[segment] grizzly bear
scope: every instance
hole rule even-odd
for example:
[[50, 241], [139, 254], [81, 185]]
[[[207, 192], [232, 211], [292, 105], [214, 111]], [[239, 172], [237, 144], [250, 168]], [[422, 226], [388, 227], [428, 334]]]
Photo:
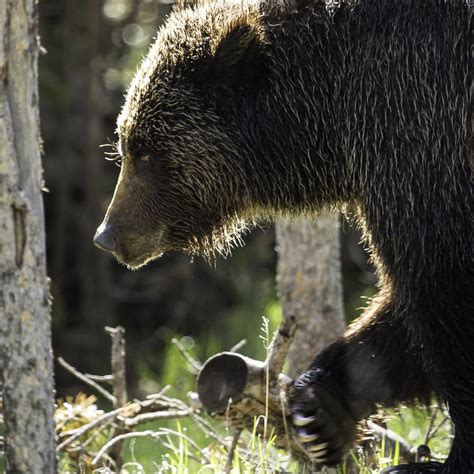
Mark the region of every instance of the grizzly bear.
[[118, 121], [118, 152], [122, 167], [114, 195], [94, 241], [130, 268], [137, 268], [173, 249], [207, 256], [226, 251], [249, 223], [282, 215], [310, 215], [325, 207], [343, 209], [362, 229], [378, 272], [380, 291], [358, 321], [343, 336], [321, 352], [292, 388], [291, 407], [295, 432], [318, 464], [338, 464], [353, 441], [355, 423], [373, 413], [378, 405], [391, 406], [403, 401], [426, 400], [433, 394], [447, 403], [456, 430], [451, 452], [446, 462], [403, 465], [386, 472], [438, 472], [455, 474], [474, 473], [474, 195], [472, 149], [472, 88], [471, 31], [472, 4], [464, 0], [365, 0], [327, 3], [316, 2], [234, 2], [222, 0], [174, 12], [161, 30], [131, 84]]

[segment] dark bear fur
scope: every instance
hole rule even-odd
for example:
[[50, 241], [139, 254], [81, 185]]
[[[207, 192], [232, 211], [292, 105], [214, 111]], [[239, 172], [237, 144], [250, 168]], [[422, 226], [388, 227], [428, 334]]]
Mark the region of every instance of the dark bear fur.
[[[337, 463], [352, 440], [353, 424], [374, 411], [376, 403], [391, 406], [401, 401], [427, 398], [434, 392], [448, 403], [456, 432], [451, 454], [439, 472], [461, 474], [474, 472], [474, 303], [472, 118], [471, 5], [464, 0], [365, 0], [306, 6], [282, 2], [280, 6], [251, 1], [215, 3], [172, 13], [133, 81], [118, 121], [119, 151], [123, 165], [115, 193], [95, 241], [133, 269], [171, 249], [208, 255], [216, 251], [225, 253], [248, 223], [281, 215], [311, 214], [326, 206], [343, 209], [363, 230], [379, 274], [380, 290], [358, 322], [345, 335], [317, 356], [309, 371], [294, 385], [292, 407], [297, 432], [320, 463]], [[432, 472], [428, 466], [415, 472]]]

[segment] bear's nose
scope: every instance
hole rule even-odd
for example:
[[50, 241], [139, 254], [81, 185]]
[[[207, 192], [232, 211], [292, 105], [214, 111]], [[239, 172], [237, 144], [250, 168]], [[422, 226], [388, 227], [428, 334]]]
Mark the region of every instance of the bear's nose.
[[113, 252], [116, 248], [117, 242], [113, 226], [109, 224], [102, 223], [98, 228], [94, 237], [93, 241], [96, 246], [102, 250], [109, 252]]

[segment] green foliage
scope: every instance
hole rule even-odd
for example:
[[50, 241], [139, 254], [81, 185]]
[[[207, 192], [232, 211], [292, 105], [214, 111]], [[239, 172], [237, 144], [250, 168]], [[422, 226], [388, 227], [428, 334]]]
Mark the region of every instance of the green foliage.
[[410, 407], [402, 406], [395, 410], [389, 413], [387, 424], [390, 429], [397, 433], [402, 434], [409, 444], [416, 446], [423, 444], [429, 444], [432, 455], [442, 458], [449, 452], [453, 437], [452, 426], [446, 409], [442, 409], [437, 405], [432, 405], [428, 409], [417, 407]]

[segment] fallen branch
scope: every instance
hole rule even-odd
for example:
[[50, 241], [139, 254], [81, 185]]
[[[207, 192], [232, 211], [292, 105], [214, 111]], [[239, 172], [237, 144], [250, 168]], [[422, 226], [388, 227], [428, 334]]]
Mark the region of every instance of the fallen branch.
[[296, 322], [294, 318], [288, 318], [282, 322], [270, 345], [266, 361], [258, 361], [234, 352], [223, 352], [212, 357], [203, 365], [197, 381], [199, 399], [206, 410], [218, 418], [225, 419], [234, 431], [240, 431], [246, 429], [252, 431], [255, 426], [255, 417], [266, 415], [265, 424], [257, 424], [257, 432], [264, 437], [274, 437], [273, 445], [285, 449], [289, 446], [293, 455], [299, 458], [306, 458], [306, 454], [300, 444], [287, 430], [288, 422], [287, 417], [289, 412], [286, 408], [286, 389], [291, 382], [288, 376], [281, 373], [291, 340], [296, 328]]
[[169, 409], [165, 411], [146, 413], [138, 415], [133, 418], [124, 418], [123, 423], [129, 430], [141, 424], [147, 423], [158, 420], [162, 420], [177, 419], [187, 417], [191, 414], [192, 410], [191, 409], [185, 410], [171, 410]]
[[[145, 413], [153, 413], [154, 419], [166, 419], [181, 418], [185, 415], [175, 409], [176, 404], [174, 400], [164, 396], [164, 393], [168, 387], [166, 387], [159, 393], [149, 397], [145, 400], [132, 402], [124, 406], [103, 414], [92, 421], [71, 432], [66, 433], [66, 435], [71, 434], [69, 437], [57, 446], [57, 451], [60, 452], [85, 435], [90, 431], [97, 428], [103, 424], [112, 422], [118, 420], [123, 427], [127, 426], [127, 419], [131, 419], [133, 428], [134, 427], [152, 420], [143, 417], [140, 424], [140, 418], [136, 418]], [[188, 409], [187, 417], [193, 410], [180, 402], [180, 407], [184, 406]], [[127, 430], [131, 428], [127, 427]]]
[[411, 445], [401, 436], [389, 429], [385, 428], [370, 420], [366, 422], [367, 427], [370, 431], [370, 435], [377, 443], [381, 443], [384, 438], [385, 440], [385, 445], [388, 452], [394, 452], [397, 445], [399, 450], [400, 456], [405, 462], [415, 462], [416, 460], [417, 448]]
[[[214, 416], [224, 420], [237, 432], [247, 428], [251, 432], [255, 427], [255, 418], [267, 414], [267, 430], [258, 423], [257, 433], [274, 437], [273, 445], [291, 452], [292, 456], [304, 462], [308, 462], [308, 456], [302, 445], [293, 436], [289, 414], [287, 396], [287, 389], [292, 380], [281, 373], [296, 325], [294, 318], [288, 318], [282, 322], [271, 343], [266, 361], [257, 361], [236, 353], [226, 352], [217, 354], [206, 361], [198, 377], [198, 391], [199, 399], [205, 409]], [[394, 432], [381, 427], [369, 420], [366, 425], [372, 439], [380, 440], [385, 437], [386, 445], [394, 448], [398, 443], [401, 459], [407, 462], [415, 461], [417, 450]], [[269, 378], [267, 386], [267, 373]]]
[[62, 357], [58, 357], [58, 363], [69, 372], [77, 378], [92, 387], [96, 390], [110, 402], [115, 405], [117, 399], [113, 395], [91, 378], [87, 375], [82, 373], [76, 369], [70, 364], [63, 359]]
[[201, 370], [202, 366], [200, 362], [193, 358], [187, 350], [181, 343], [177, 338], [173, 338], [171, 343], [175, 344], [178, 349], [183, 356], [186, 360], [192, 369], [192, 374], [196, 374]]

